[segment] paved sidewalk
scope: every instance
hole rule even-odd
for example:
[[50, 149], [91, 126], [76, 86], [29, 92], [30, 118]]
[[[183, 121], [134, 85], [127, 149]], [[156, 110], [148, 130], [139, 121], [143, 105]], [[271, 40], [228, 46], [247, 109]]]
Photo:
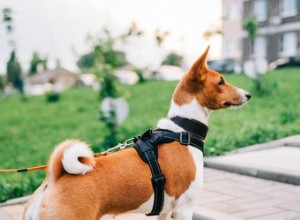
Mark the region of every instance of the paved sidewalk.
[[282, 183], [245, 176], [207, 168], [205, 170], [205, 184], [203, 192], [196, 208], [196, 215], [200, 215], [198, 219], [204, 220], [206, 219], [223, 220], [247, 219], [256, 220], [300, 220], [300, 186]]
[[[300, 220], [300, 186], [298, 186], [271, 181], [230, 173], [209, 168], [205, 168], [204, 182], [205, 181], [204, 189], [197, 203], [194, 215], [194, 220], [236, 220], [240, 219], [253, 220]], [[0, 207], [0, 220], [21, 220], [24, 205], [21, 204], [17, 205]], [[116, 218], [116, 220], [153, 220], [153, 217], [146, 217], [143, 215], [127, 215], [125, 216]]]

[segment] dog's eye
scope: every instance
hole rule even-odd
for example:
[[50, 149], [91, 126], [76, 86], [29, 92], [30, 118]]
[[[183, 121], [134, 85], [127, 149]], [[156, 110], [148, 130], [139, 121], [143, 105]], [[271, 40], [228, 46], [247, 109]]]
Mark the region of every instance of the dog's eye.
[[223, 86], [225, 83], [225, 82], [222, 78], [218, 83], [219, 86]]

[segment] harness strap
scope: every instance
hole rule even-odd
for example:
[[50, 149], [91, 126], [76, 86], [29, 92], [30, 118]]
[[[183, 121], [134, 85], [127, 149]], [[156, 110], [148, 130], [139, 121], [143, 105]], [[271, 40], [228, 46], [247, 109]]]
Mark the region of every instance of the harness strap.
[[157, 158], [158, 151], [157, 148], [158, 144], [157, 140], [158, 140], [157, 136], [152, 135], [152, 130], [149, 130], [135, 140], [135, 145], [134, 147], [137, 151], [139, 155], [145, 163], [147, 163], [151, 171], [152, 175], [151, 181], [154, 192], [154, 202], [153, 207], [150, 213], [146, 214], [148, 216], [159, 215], [163, 207], [164, 199], [164, 192], [165, 178], [161, 171]]
[[148, 216], [159, 215], [162, 210], [164, 201], [164, 188], [166, 180], [165, 177], [161, 171], [160, 166], [158, 162], [158, 145], [161, 143], [169, 143], [174, 141], [178, 141], [183, 145], [191, 145], [195, 147], [203, 152], [203, 140], [198, 135], [187, 132], [181, 132], [177, 133], [168, 130], [158, 129], [153, 131], [149, 130], [134, 140], [135, 144], [134, 147], [143, 161], [148, 164], [152, 174], [152, 180], [151, 178], [152, 185], [154, 192], [154, 202], [153, 207], [150, 213], [146, 214]]
[[195, 134], [188, 132], [174, 132], [167, 130], [160, 129], [158, 130], [154, 130], [153, 132], [154, 134], [159, 136], [161, 141], [160, 143], [166, 143], [176, 141], [180, 142], [180, 144], [185, 145], [190, 145], [198, 149], [203, 152], [204, 144], [204, 143], [203, 139], [199, 136]]
[[148, 216], [159, 215], [162, 210], [164, 201], [164, 191], [165, 181], [166, 183], [165, 177], [162, 173], [158, 162], [153, 151], [146, 151], [148, 152], [144, 155], [151, 157], [149, 158], [148, 159], [148, 164], [150, 168], [152, 174], [151, 183], [152, 181], [152, 186], [154, 190], [154, 202], [153, 207], [150, 213], [146, 214]]

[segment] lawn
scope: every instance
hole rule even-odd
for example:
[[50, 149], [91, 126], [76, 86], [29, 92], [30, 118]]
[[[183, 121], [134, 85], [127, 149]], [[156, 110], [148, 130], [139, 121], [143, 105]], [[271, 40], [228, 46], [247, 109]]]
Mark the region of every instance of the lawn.
[[[28, 98], [24, 101], [17, 97], [10, 97], [0, 98], [0, 169], [7, 168], [20, 168], [34, 166], [46, 163], [49, 155], [55, 145], [67, 138], [76, 138], [86, 141], [98, 152], [109, 147], [100, 145], [107, 132], [103, 124], [99, 120], [99, 105], [98, 95], [89, 88], [74, 88], [63, 93], [59, 102], [49, 104], [44, 96]], [[238, 110], [222, 110], [213, 114], [210, 121], [210, 130], [205, 147], [206, 156], [218, 155], [224, 152], [252, 144], [259, 143], [291, 135], [300, 133], [300, 69], [293, 68], [273, 71], [264, 77], [263, 84], [267, 92], [264, 96], [257, 96], [253, 90], [253, 81], [243, 75], [226, 75], [228, 81], [254, 94], [248, 105]], [[171, 97], [177, 82], [149, 81], [145, 83], [132, 86], [122, 86], [122, 90], [130, 105], [130, 113], [124, 124], [120, 127], [118, 136], [121, 141], [139, 134], [151, 127], [155, 127], [157, 120], [167, 114]], [[45, 176], [43, 171], [28, 173], [0, 174], [0, 201], [29, 194], [38, 186]]]

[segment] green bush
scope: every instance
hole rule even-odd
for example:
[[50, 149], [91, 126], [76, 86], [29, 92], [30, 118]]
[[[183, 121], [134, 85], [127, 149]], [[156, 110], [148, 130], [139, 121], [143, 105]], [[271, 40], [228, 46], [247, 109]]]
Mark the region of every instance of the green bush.
[[59, 101], [60, 97], [60, 93], [52, 92], [50, 94], [49, 92], [46, 96], [46, 98], [47, 102], [51, 103]]

